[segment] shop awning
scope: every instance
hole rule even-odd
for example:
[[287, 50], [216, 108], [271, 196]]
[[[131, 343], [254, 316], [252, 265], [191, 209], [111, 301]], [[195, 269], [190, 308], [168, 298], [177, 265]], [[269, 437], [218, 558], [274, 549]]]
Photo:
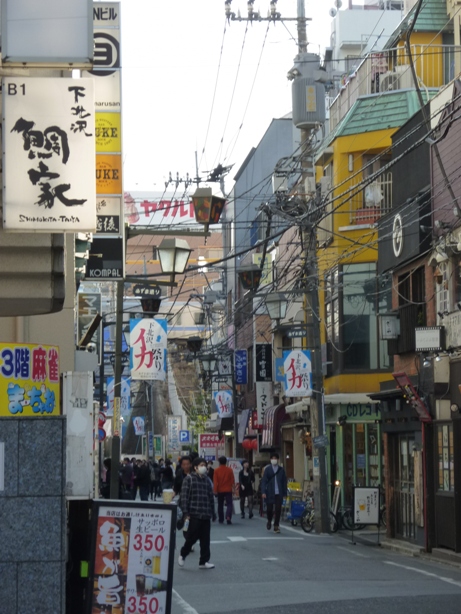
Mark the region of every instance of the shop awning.
[[300, 413], [309, 409], [310, 405], [310, 398], [306, 398], [301, 401], [286, 406], [286, 414], [295, 414]]
[[281, 425], [286, 415], [286, 408], [285, 404], [280, 404], [268, 408], [265, 410], [262, 435], [262, 440], [260, 449], [268, 449], [280, 447]]

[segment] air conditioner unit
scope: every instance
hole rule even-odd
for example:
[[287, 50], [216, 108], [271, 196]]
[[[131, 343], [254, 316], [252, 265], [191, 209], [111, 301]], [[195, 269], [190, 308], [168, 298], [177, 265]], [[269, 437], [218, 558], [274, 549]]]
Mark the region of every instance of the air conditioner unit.
[[379, 85], [380, 92], [386, 92], [413, 88], [414, 86], [411, 70], [409, 66], [404, 65], [395, 67], [395, 70], [387, 72], [381, 75]]

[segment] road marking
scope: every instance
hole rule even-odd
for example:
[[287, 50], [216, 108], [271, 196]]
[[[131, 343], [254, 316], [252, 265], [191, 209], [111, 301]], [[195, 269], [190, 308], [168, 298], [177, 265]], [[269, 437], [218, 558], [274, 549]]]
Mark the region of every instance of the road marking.
[[303, 537], [289, 537], [278, 535], [279, 536], [263, 537], [249, 537], [248, 540], [295, 540], [293, 541], [299, 540], [303, 540]]
[[184, 613], [185, 614], [199, 614], [195, 608], [194, 608], [181, 597], [178, 592], [174, 589], [172, 591], [173, 599], [175, 599], [176, 603], [181, 607]]
[[391, 565], [402, 568], [422, 574], [426, 576], [430, 576], [442, 581], [456, 586], [461, 587], [461, 582], [456, 581], [451, 578], [443, 577], [431, 572], [409, 566], [401, 565], [397, 563], [390, 561], [384, 561], [385, 564]]
[[[287, 530], [302, 536], [302, 538], [310, 537], [311, 538], [330, 538], [333, 536], [329, 534], [316, 534], [315, 532], [311, 533], [305, 533], [301, 528], [297, 529], [291, 526], [288, 526], [284, 524], [279, 526], [283, 532]], [[258, 518], [266, 523], [268, 521], [264, 518], [260, 517]]]
[[243, 537], [239, 536], [234, 536], [230, 537], [229, 535], [228, 539], [229, 541], [234, 542], [243, 542], [247, 541], [247, 539]]
[[262, 559], [264, 561], [276, 561], [279, 559], [275, 557], [267, 557]]
[[338, 549], [342, 550], [350, 554], [355, 554], [353, 555], [358, 556], [364, 558], [371, 558], [368, 556], [363, 554], [356, 551], [357, 550], [350, 549], [345, 547], [337, 546], [337, 550]]
[[226, 544], [230, 543], [228, 539], [224, 540], [214, 540], [210, 541], [210, 545], [213, 544]]

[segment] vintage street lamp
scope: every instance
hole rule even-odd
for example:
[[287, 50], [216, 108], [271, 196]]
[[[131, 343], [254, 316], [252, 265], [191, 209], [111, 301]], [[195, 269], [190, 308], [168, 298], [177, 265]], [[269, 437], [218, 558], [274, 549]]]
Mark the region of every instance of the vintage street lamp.
[[170, 274], [171, 282], [174, 283], [175, 275], [184, 273], [191, 251], [188, 244], [184, 239], [172, 238], [165, 238], [159, 246], [158, 251], [161, 268], [163, 273]]
[[266, 295], [265, 300], [267, 310], [271, 319], [279, 323], [281, 319], [285, 318], [286, 313], [287, 309], [287, 301], [286, 296], [282, 293], [276, 293], [270, 293]]
[[262, 270], [258, 265], [254, 264], [248, 265], [242, 265], [237, 271], [240, 281], [242, 285], [245, 290], [256, 290], [260, 283], [262, 275]]
[[199, 358], [202, 364], [203, 370], [211, 375], [215, 371], [216, 367], [217, 361], [216, 357], [212, 354], [203, 354], [199, 356]]
[[213, 196], [211, 187], [198, 188], [198, 187], [192, 197], [195, 213], [197, 223], [203, 224], [205, 232], [208, 232], [209, 225], [218, 223], [222, 212], [226, 203], [226, 199], [218, 196]]

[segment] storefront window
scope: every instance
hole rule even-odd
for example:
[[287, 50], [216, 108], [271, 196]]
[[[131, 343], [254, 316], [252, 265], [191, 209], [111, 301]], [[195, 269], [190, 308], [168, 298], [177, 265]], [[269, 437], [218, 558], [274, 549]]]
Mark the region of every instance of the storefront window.
[[437, 445], [438, 467], [438, 489], [447, 492], [454, 491], [454, 467], [453, 444], [453, 426], [450, 424], [445, 424], [437, 427]]
[[378, 338], [376, 309], [378, 301], [378, 293], [375, 263], [348, 264], [343, 267], [343, 298], [342, 305], [343, 311], [342, 348], [346, 352], [344, 360], [344, 370], [369, 369], [378, 369]]

